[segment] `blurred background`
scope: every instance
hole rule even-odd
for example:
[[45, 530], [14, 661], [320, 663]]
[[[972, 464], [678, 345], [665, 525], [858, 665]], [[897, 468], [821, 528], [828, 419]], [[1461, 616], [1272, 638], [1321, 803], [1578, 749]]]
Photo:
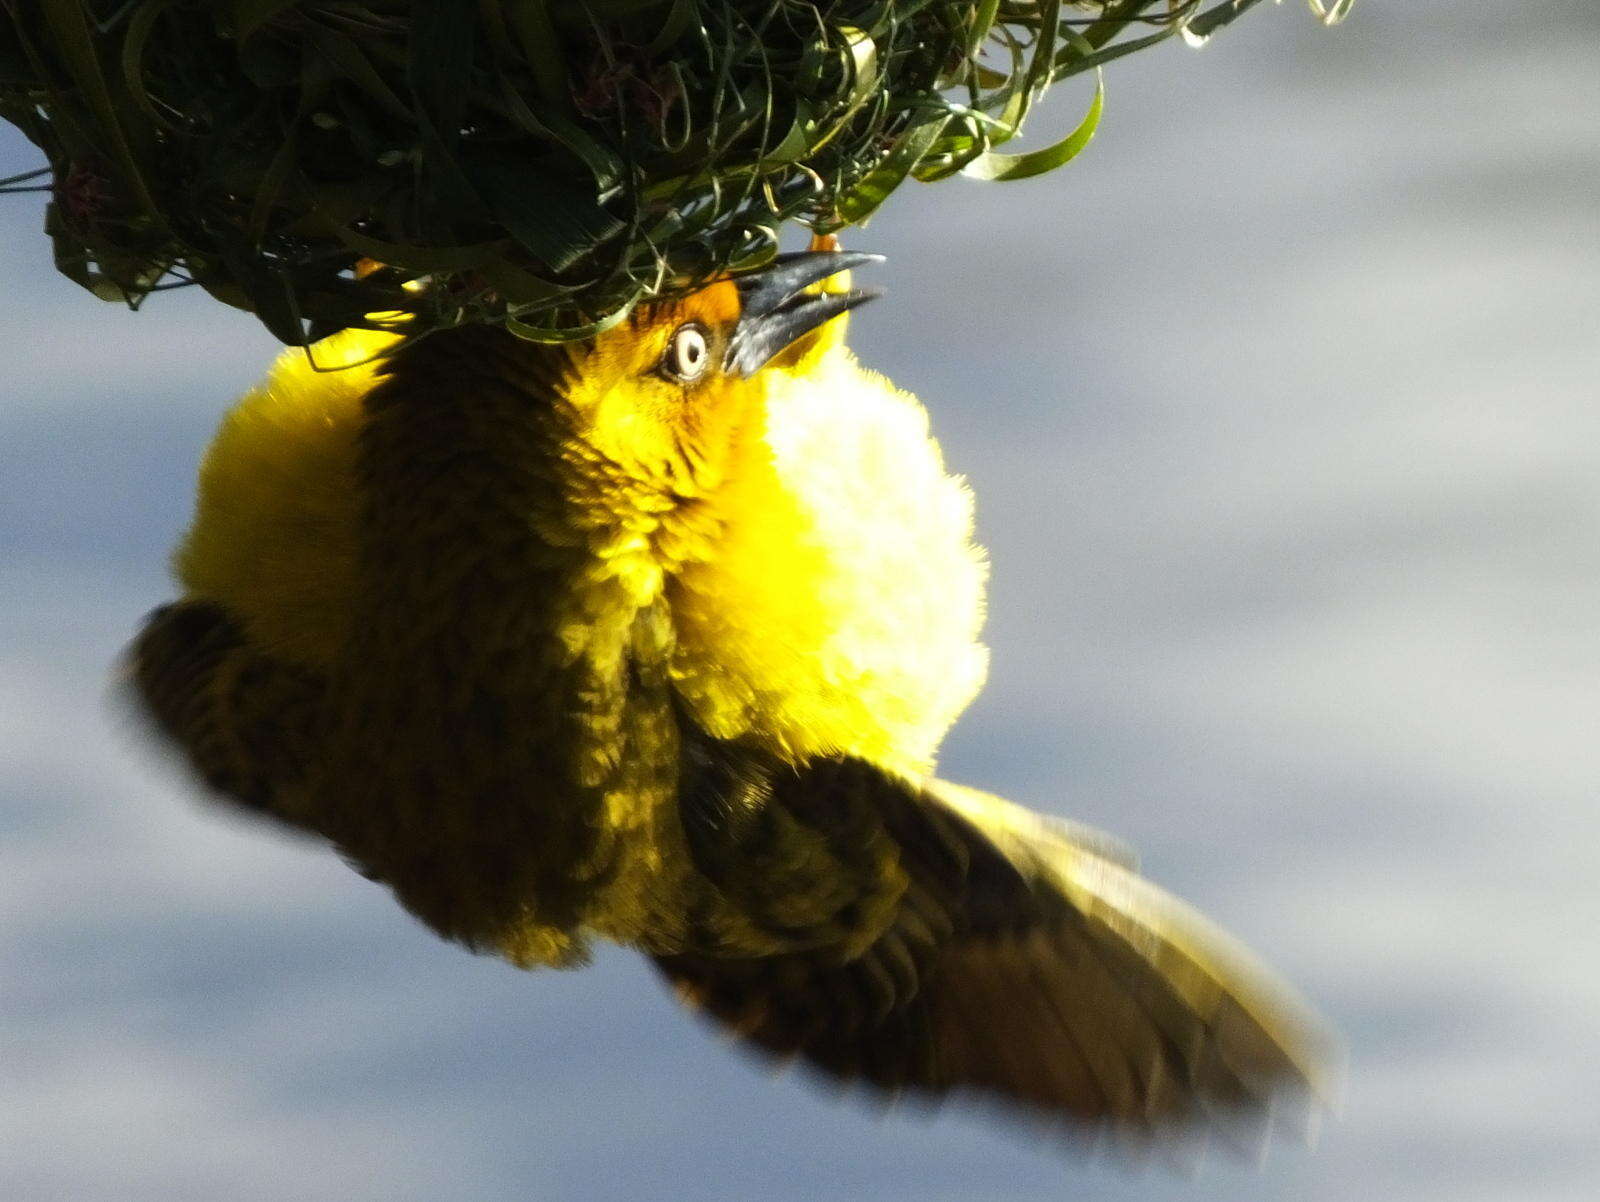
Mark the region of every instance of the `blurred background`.
[[[1314, 1152], [1278, 1147], [1260, 1169], [1218, 1158], [1192, 1177], [1063, 1154], [966, 1112], [892, 1115], [762, 1070], [680, 1013], [636, 957], [606, 952], [587, 973], [527, 975], [439, 942], [330, 853], [211, 812], [132, 735], [107, 697], [115, 656], [144, 613], [170, 596], [164, 556], [188, 518], [196, 460], [229, 398], [254, 381], [277, 348], [253, 321], [186, 292], [158, 297], [138, 316], [96, 302], [50, 269], [39, 196], [0, 199], [0, 915], [0, 1193], [16, 1202], [207, 1199], [945, 1199], [1575, 1201], [1600, 1197], [1600, 120], [1600, 6], [1577, 0], [1523, 6], [1362, 0], [1346, 26], [1325, 32], [1296, 4], [1254, 11], [1198, 52], [1173, 43], [1112, 65], [1106, 119], [1090, 151], [1059, 174], [1022, 184], [909, 186], [852, 245], [891, 256], [869, 281], [891, 292], [854, 324], [859, 353], [929, 403], [951, 467], [971, 477], [993, 566], [991, 684], [948, 740], [943, 773], [1115, 831], [1143, 850], [1145, 871], [1230, 926], [1296, 982], [1342, 1029], [1351, 1056], [1347, 1099]], [[1069, 89], [1032, 120], [1034, 145], [1076, 120], [1087, 92]], [[0, 134], [0, 176], [43, 161], [9, 127]]]

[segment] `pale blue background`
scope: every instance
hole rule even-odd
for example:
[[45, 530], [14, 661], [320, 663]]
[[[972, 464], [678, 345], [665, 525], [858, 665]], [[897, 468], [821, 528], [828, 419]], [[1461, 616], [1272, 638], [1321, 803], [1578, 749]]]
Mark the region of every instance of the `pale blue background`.
[[[1151, 874], [1201, 904], [1265, 952], [1338, 1022], [1352, 1052], [1348, 1101], [1315, 1153], [1278, 1149], [1263, 1169], [1213, 1163], [1192, 1180], [1059, 1156], [967, 1114], [887, 1119], [753, 1067], [678, 1013], [638, 960], [617, 953], [583, 974], [528, 976], [438, 942], [326, 851], [219, 818], [137, 745], [104, 702], [110, 663], [142, 613], [168, 596], [163, 555], [186, 519], [195, 461], [226, 400], [258, 375], [274, 346], [251, 322], [194, 295], [160, 297], [138, 316], [100, 305], [52, 273], [34, 197], [0, 200], [0, 592], [0, 1195], [17, 1202], [437, 1199], [1156, 1199], [1588, 1202], [1600, 1191], [1600, 6], [1580, 0], [1517, 4], [1364, 0], [1342, 30], [1322, 32], [1297, 4], [1255, 11], [1198, 54], [1173, 45], [1115, 66], [1107, 118], [1091, 152], [1060, 174], [1027, 184], [910, 188], [853, 244], [892, 256], [871, 278], [892, 292], [857, 321], [858, 349], [929, 402], [952, 465], [972, 478], [994, 563], [991, 685], [948, 742], [946, 773], [1115, 830], [1141, 847]], [[27, 146], [0, 137], [0, 174], [34, 165]], [[1037, 119], [1036, 137], [1072, 121], [1077, 92]]]

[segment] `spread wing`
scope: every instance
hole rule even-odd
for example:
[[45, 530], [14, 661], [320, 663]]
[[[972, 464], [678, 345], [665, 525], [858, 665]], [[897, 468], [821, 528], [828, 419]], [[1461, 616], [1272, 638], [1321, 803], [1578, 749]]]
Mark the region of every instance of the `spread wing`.
[[871, 808], [896, 848], [906, 884], [890, 923], [865, 950], [823, 946], [776, 956], [736, 959], [689, 953], [655, 957], [682, 997], [771, 1055], [802, 1059], [833, 1078], [934, 1098], [958, 1091], [984, 1097], [1081, 1135], [1099, 1133], [1134, 1145], [1211, 1133], [1231, 1139], [1262, 1138], [1275, 1122], [1311, 1124], [1335, 1083], [1333, 1044], [1302, 1004], [1243, 948], [1196, 912], [1137, 876], [1118, 847], [1093, 832], [1052, 821], [992, 796], [940, 782], [916, 786], [853, 759], [816, 762], [772, 786], [776, 801], [812, 821]]
[[304, 779], [321, 730], [322, 684], [314, 674], [260, 653], [249, 644], [241, 628], [220, 605], [191, 599], [154, 610], [128, 652], [127, 673], [137, 702], [156, 728], [182, 752], [192, 769], [216, 791], [250, 809], [286, 818], [285, 799]]

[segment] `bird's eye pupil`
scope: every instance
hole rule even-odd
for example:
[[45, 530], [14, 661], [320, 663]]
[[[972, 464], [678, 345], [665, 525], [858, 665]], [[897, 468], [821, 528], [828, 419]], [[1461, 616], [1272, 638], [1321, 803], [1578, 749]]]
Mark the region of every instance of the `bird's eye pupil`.
[[709, 360], [709, 346], [705, 332], [698, 325], [684, 325], [674, 332], [663, 365], [670, 376], [686, 381], [697, 379], [705, 370]]

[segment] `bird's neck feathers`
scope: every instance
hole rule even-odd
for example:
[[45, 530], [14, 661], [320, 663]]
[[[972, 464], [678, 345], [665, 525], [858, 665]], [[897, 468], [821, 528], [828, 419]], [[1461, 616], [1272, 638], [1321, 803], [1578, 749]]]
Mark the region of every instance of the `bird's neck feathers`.
[[[489, 577], [514, 582], [553, 571], [619, 587], [630, 603], [641, 607], [660, 595], [663, 574], [676, 568], [684, 555], [704, 551], [701, 538], [684, 536], [714, 518], [701, 502], [720, 485], [724, 455], [708, 458], [701, 439], [674, 438], [629, 444], [630, 401], [586, 348], [530, 343], [494, 329], [471, 327], [439, 334], [398, 352], [367, 399], [359, 467], [369, 553], [390, 564], [409, 557], [424, 571], [448, 570], [470, 551], [493, 557]], [[724, 446], [744, 436], [725, 418], [716, 435]], [[517, 587], [515, 603], [528, 605], [527, 588]]]

